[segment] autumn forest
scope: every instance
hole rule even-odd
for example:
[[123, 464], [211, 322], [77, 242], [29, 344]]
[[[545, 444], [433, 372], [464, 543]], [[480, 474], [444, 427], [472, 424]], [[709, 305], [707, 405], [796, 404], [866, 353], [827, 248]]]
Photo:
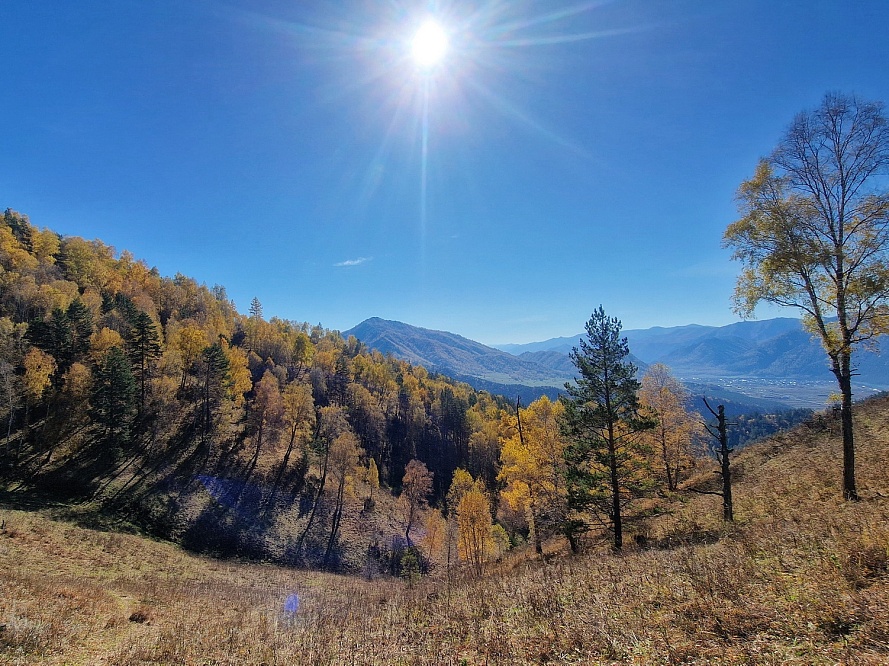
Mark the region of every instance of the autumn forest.
[[[2, 469], [8, 496], [35, 503], [69, 502], [83, 513], [80, 520], [127, 524], [201, 552], [250, 557], [331, 570], [417, 575], [445, 561], [478, 572], [516, 545], [529, 543], [540, 553], [547, 538], [566, 536], [575, 550], [583, 540], [606, 538], [615, 522], [597, 478], [588, 477], [573, 486], [566, 471], [565, 404], [542, 397], [527, 407], [367, 349], [358, 341], [318, 326], [263, 317], [262, 304], [255, 298], [248, 314], [238, 313], [222, 286], [206, 287], [183, 275], [167, 278], [131, 255], [97, 242], [59, 235], [31, 224], [26, 216], [7, 209], [0, 227], [0, 381], [3, 423]], [[665, 367], [655, 365], [641, 381], [639, 409], [651, 423], [620, 445], [626, 478], [619, 493], [622, 504], [658, 492], [674, 492], [708, 441], [698, 415], [686, 412], [687, 395]], [[652, 509], [643, 503], [638, 511], [627, 505], [622, 515], [630, 519]]]

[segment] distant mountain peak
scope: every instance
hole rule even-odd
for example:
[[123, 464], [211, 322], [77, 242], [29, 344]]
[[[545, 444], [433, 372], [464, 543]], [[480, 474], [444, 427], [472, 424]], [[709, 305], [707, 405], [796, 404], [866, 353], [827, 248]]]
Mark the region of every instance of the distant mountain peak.
[[371, 317], [343, 333], [344, 337], [352, 335], [369, 347], [413, 363], [421, 364], [430, 370], [444, 373], [468, 381], [474, 378], [489, 383], [508, 385], [545, 386], [560, 388], [569, 378], [564, 371], [552, 368], [533, 360], [520, 358], [453, 333], [414, 326], [403, 322], [386, 320], [378, 317]]

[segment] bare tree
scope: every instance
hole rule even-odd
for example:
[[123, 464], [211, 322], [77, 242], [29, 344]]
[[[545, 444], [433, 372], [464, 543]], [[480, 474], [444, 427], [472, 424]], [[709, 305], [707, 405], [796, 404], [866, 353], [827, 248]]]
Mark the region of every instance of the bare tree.
[[728, 447], [727, 424], [723, 405], [718, 405], [717, 410], [713, 410], [708, 401], [704, 397], [704, 402], [708, 410], [718, 420], [715, 427], [709, 424], [705, 424], [706, 429], [718, 441], [718, 447], [715, 451], [717, 460], [720, 464], [720, 469], [717, 473], [721, 476], [722, 484], [721, 491], [702, 490], [690, 488], [694, 492], [721, 496], [723, 500], [723, 520], [728, 521], [733, 521], [733, 505], [730, 454], [734, 450]]

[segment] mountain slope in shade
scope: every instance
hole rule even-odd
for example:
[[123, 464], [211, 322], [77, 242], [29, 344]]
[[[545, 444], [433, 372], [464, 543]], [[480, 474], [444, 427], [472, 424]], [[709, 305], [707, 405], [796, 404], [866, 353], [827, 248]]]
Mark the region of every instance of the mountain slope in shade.
[[416, 364], [422, 365], [428, 369], [464, 379], [475, 378], [503, 385], [518, 384], [529, 386], [550, 386], [560, 388], [571, 376], [557, 365], [540, 363], [536, 357], [520, 358], [452, 333], [415, 327], [404, 323], [376, 318], [371, 318], [344, 332], [344, 336], [353, 336], [369, 347]]

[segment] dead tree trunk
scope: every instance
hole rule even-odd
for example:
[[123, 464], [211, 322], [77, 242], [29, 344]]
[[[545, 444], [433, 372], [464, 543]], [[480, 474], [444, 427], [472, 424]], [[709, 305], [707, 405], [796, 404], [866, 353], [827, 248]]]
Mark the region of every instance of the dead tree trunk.
[[717, 410], [713, 410], [706, 398], [702, 398], [709, 412], [718, 420], [715, 428], [710, 424], [704, 424], [709, 433], [717, 439], [719, 446], [716, 452], [717, 459], [720, 464], [720, 474], [722, 478], [722, 491], [703, 491], [691, 489], [695, 492], [703, 494], [713, 494], [721, 496], [723, 500], [723, 521], [733, 521], [733, 506], [730, 455], [734, 449], [728, 447], [727, 430], [727, 424], [723, 405], [718, 405]]

